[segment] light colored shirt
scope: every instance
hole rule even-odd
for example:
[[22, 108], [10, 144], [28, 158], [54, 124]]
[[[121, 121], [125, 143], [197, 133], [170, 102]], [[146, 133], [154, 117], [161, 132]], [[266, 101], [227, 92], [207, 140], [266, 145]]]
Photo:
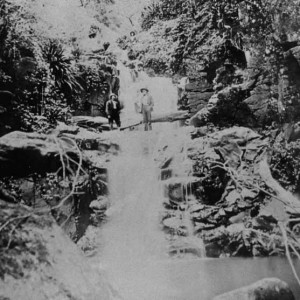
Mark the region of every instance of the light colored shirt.
[[140, 99], [140, 104], [141, 110], [150, 111], [152, 111], [154, 105], [153, 98], [151, 95], [147, 94], [146, 95], [142, 95]]

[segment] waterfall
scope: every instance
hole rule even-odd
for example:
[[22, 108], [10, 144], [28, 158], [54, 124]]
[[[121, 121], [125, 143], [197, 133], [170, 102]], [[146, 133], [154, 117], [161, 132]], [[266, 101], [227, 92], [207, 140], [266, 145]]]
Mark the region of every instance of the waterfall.
[[[162, 185], [160, 179], [160, 173], [155, 164], [153, 154], [157, 151], [156, 147], [164, 132], [154, 126], [152, 131], [139, 131], [114, 132], [120, 145], [121, 151], [120, 155], [112, 160], [108, 169], [110, 207], [107, 212], [108, 222], [103, 227], [100, 239], [103, 246], [101, 257], [101, 265], [105, 269], [111, 284], [123, 300], [148, 299], [156, 299], [161, 300], [174, 299], [174, 290], [169, 281], [169, 274], [161, 262], [168, 258], [168, 245], [161, 227], [161, 215], [163, 208]], [[177, 92], [171, 80], [167, 78], [151, 78], [143, 72], [136, 74], [122, 64], [118, 64], [120, 75], [120, 100], [125, 105], [121, 115], [121, 122], [130, 124], [141, 120], [141, 115], [136, 113], [134, 105], [142, 87], [147, 87], [154, 98], [154, 113], [166, 113], [176, 110]]]
[[[163, 206], [164, 198], [164, 184], [161, 180], [161, 170], [156, 166], [155, 160], [158, 150], [164, 143], [168, 143], [169, 147], [172, 143], [177, 147], [184, 143], [182, 166], [185, 162], [187, 157], [185, 141], [189, 139], [188, 135], [183, 131], [174, 130], [167, 122], [153, 127], [152, 131], [124, 131], [112, 133], [120, 145], [121, 153], [110, 162], [108, 169], [110, 207], [106, 213], [108, 219], [102, 228], [100, 236], [102, 247], [100, 260], [101, 264], [107, 275], [110, 283], [121, 299], [128, 300], [152, 299], [163, 300], [171, 300], [178, 299], [178, 292], [170, 281], [170, 273], [163, 262], [169, 260], [169, 243], [163, 230], [162, 215], [165, 210]], [[175, 87], [170, 79], [157, 77], [150, 78], [143, 72], [138, 73], [136, 78], [124, 65], [119, 65], [121, 86], [119, 99], [125, 104], [121, 117], [122, 122], [132, 122], [142, 117], [134, 111], [134, 103], [141, 87], [147, 87], [154, 98], [154, 114], [168, 113], [176, 111], [177, 92]], [[182, 216], [191, 239], [193, 234], [193, 226], [189, 212], [185, 211]]]

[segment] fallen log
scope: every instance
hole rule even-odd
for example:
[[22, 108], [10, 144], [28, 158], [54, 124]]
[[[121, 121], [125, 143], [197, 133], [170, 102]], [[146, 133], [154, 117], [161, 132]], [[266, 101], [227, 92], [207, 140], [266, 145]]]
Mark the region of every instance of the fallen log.
[[152, 119], [152, 123], [161, 122], [171, 122], [181, 120], [185, 120], [189, 118], [189, 114], [185, 111], [181, 111], [183, 112], [177, 112], [166, 115], [158, 116], [154, 116]]
[[141, 124], [142, 124], [142, 121], [137, 122], [131, 123], [128, 125], [128, 124], [125, 126], [121, 126], [120, 130], [122, 131], [123, 130], [127, 129], [132, 128]]
[[[185, 120], [189, 118], [189, 113], [185, 112], [187, 111], [184, 111], [180, 112], [176, 112], [164, 115], [159, 115], [153, 116], [152, 121], [152, 123], [175, 122], [173, 121]], [[136, 121], [136, 120], [131, 123], [124, 125], [126, 126], [121, 126], [121, 130], [126, 130], [124, 129], [132, 128], [141, 124], [142, 124], [142, 120], [140, 121]]]

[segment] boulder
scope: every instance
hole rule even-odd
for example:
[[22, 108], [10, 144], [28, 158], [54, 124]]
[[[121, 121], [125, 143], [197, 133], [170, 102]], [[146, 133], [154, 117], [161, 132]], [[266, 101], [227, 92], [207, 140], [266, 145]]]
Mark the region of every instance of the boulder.
[[261, 123], [265, 120], [268, 110], [270, 102], [271, 96], [271, 91], [269, 86], [264, 84], [257, 87], [252, 91], [251, 92], [251, 96], [244, 100], [243, 103], [245, 103], [256, 118], [259, 123]]
[[252, 126], [253, 120], [252, 113], [247, 104], [242, 101], [246, 98], [252, 83], [249, 83], [249, 85], [241, 84], [237, 85], [233, 85], [225, 88], [215, 93], [206, 93], [206, 97], [210, 95], [212, 96], [206, 100], [208, 104], [198, 112], [191, 120], [190, 124], [196, 126], [202, 126], [210, 122], [215, 123], [222, 126], [235, 123], [244, 126]]
[[209, 120], [211, 114], [208, 109], [207, 107], [204, 107], [190, 119], [189, 124], [190, 125], [196, 127], [201, 127], [207, 124]]
[[215, 300], [296, 300], [292, 292], [287, 283], [279, 279], [275, 278], [265, 278], [253, 284], [218, 296], [212, 299]]
[[42, 134], [14, 131], [0, 138], [0, 177], [6, 177], [10, 176], [23, 177], [35, 173], [56, 172], [61, 165], [60, 156], [62, 151], [76, 159], [78, 154], [72, 143], [64, 139], [58, 139], [54, 136], [47, 136]]
[[228, 141], [233, 142], [241, 146], [243, 146], [252, 141], [261, 137], [260, 135], [251, 129], [246, 127], [241, 127], [235, 126], [230, 128], [219, 131], [212, 134], [210, 136], [212, 139], [211, 146], [216, 146], [222, 144], [225, 140]]

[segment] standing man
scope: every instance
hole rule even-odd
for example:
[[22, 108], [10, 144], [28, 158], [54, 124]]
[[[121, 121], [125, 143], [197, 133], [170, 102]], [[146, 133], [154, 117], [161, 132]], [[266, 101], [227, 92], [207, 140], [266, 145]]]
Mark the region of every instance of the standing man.
[[149, 94], [149, 90], [147, 88], [143, 88], [139, 91], [141, 91], [142, 95], [140, 99], [140, 105], [141, 113], [143, 114], [143, 118], [144, 128], [145, 131], [152, 130], [151, 119], [151, 113], [153, 110], [154, 103], [153, 101], [153, 97]]
[[115, 121], [116, 124], [119, 129], [121, 125], [120, 118], [120, 112], [121, 108], [120, 103], [116, 94], [111, 94], [108, 101], [106, 102], [106, 106], [105, 111], [107, 115], [109, 122], [111, 130], [113, 130], [113, 122]]

